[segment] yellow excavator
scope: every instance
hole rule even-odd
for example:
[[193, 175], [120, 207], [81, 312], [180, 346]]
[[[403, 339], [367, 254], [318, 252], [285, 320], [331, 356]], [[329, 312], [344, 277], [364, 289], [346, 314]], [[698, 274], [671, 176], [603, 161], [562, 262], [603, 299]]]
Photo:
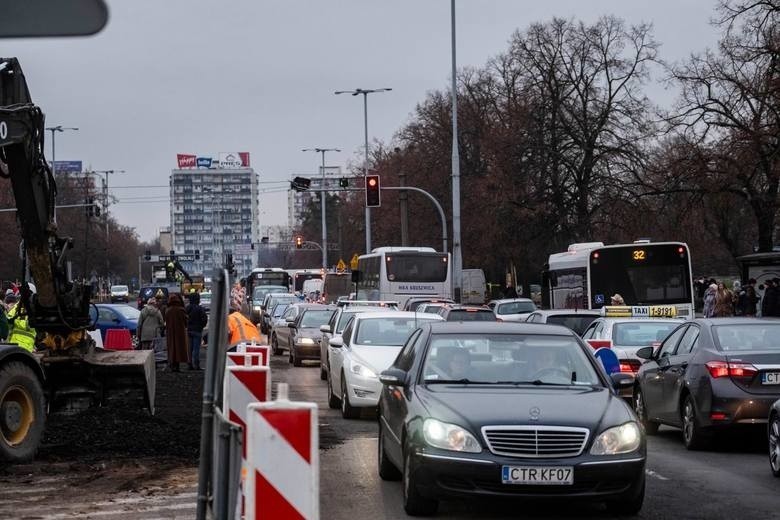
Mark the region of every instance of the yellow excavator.
[[47, 413], [61, 411], [75, 413], [89, 406], [98, 406], [113, 400], [134, 401], [154, 412], [155, 386], [155, 363], [152, 351], [108, 351], [97, 348], [88, 331], [95, 329], [90, 313], [91, 286], [72, 281], [66, 256], [73, 243], [72, 239], [59, 237], [54, 219], [56, 184], [43, 152], [45, 130], [43, 111], [33, 103], [19, 62], [14, 58], [0, 58], [0, 176], [6, 190], [9, 182], [14, 195], [22, 238], [24, 262], [36, 287], [34, 293], [26, 281], [21, 289], [21, 311], [38, 334], [33, 352], [8, 343], [0, 344], [0, 459], [16, 462], [29, 460], [34, 457], [43, 435]]

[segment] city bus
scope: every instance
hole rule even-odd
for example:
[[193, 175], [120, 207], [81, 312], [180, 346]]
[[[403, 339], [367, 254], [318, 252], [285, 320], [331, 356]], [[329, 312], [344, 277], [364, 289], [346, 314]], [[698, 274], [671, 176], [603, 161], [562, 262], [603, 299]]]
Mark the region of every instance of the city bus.
[[551, 254], [542, 274], [542, 304], [544, 308], [557, 309], [599, 309], [609, 304], [613, 295], [620, 294], [627, 306], [646, 306], [653, 307], [668, 317], [694, 318], [694, 299], [690, 254], [687, 244], [679, 242], [653, 242], [642, 240], [629, 244], [605, 245], [601, 242], [571, 244], [566, 252]]
[[278, 286], [289, 287], [291, 282], [289, 274], [284, 270], [280, 268], [254, 268], [246, 278], [246, 293], [250, 298], [253, 293], [254, 287], [261, 286]]
[[381, 247], [372, 250], [370, 254], [361, 255], [358, 260], [358, 269], [352, 273], [357, 285], [356, 300], [371, 300], [396, 301], [401, 308], [409, 297], [428, 296], [452, 298], [452, 284], [451, 261], [449, 253], [442, 253], [428, 247]]

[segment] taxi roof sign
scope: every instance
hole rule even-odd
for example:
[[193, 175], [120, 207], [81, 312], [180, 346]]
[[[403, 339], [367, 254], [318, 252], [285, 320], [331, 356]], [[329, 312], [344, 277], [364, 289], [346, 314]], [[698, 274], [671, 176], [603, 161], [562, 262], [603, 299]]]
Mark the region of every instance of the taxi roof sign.
[[637, 318], [673, 318], [677, 317], [677, 308], [672, 305], [661, 305], [657, 306], [606, 306], [602, 307], [602, 315], [606, 317]]

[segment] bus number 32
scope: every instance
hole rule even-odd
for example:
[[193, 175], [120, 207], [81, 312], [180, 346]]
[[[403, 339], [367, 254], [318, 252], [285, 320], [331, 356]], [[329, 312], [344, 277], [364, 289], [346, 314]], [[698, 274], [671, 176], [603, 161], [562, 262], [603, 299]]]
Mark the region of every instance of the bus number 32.
[[646, 254], [645, 250], [639, 250], [634, 250], [633, 253], [633, 258], [636, 262], [637, 261], [645, 260], [646, 256]]

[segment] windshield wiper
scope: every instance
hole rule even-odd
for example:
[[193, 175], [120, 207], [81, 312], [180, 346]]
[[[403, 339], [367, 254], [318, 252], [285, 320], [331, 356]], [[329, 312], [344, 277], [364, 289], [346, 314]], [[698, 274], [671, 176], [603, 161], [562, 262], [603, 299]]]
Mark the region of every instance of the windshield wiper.
[[479, 381], [473, 381], [467, 378], [462, 378], [460, 379], [435, 379], [425, 380], [425, 384], [491, 384], [491, 382]]
[[537, 379], [538, 380], [526, 381], [517, 381], [513, 380], [503, 381], [497, 381], [492, 384], [523, 385], [548, 386], [571, 386], [573, 383], [558, 383], [548, 382]]

